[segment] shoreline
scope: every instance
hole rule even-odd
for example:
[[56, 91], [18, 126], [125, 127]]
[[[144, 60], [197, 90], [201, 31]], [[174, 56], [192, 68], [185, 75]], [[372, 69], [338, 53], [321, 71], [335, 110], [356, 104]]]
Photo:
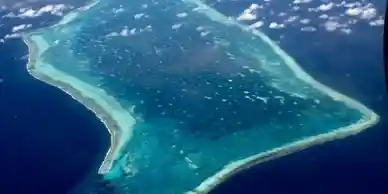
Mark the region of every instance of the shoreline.
[[[93, 88], [93, 86], [86, 86], [86, 83], [81, 83], [85, 85], [77, 87], [90, 87], [86, 90], [97, 90], [92, 92], [99, 94], [99, 98], [106, 101], [105, 104], [110, 105], [116, 105], [116, 110], [112, 110], [117, 112], [122, 111], [129, 115], [120, 115], [130, 122], [128, 128], [129, 129], [122, 129], [120, 125], [127, 122], [119, 122], [121, 119], [114, 116], [107, 110], [107, 108], [96, 102], [96, 99], [93, 99], [92, 95], [83, 93], [73, 85], [64, 82], [36, 70], [37, 68], [37, 58], [42, 51], [40, 51], [36, 42], [27, 35], [23, 34], [22, 38], [24, 42], [28, 47], [29, 53], [27, 68], [27, 70], [31, 76], [41, 81], [59, 89], [71, 96], [75, 100], [84, 105], [88, 109], [93, 112], [106, 127], [110, 136], [110, 145], [108, 150], [105, 155], [105, 157], [98, 170], [98, 174], [104, 175], [110, 172], [114, 162], [120, 154], [121, 149], [131, 137], [132, 128], [136, 121], [133, 117], [116, 102], [113, 98], [106, 94], [106, 92], [97, 88]], [[70, 77], [69, 75], [66, 75], [58, 70], [55, 70], [57, 75]], [[78, 80], [78, 85], [82, 82]], [[122, 109], [118, 111], [117, 109]], [[54, 68], [50, 70], [56, 69]]]

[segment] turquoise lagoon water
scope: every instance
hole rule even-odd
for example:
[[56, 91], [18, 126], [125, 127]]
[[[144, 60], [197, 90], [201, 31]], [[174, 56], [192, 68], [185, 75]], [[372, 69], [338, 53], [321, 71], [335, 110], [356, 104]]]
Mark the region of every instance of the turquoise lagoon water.
[[[299, 68], [293, 60], [263, 34], [246, 28], [198, 1], [154, 0], [115, 1], [104, 0], [85, 11], [80, 11], [56, 25], [38, 30], [27, 35], [34, 53], [31, 57], [35, 59], [30, 68], [31, 74], [71, 94], [91, 109], [104, 109], [95, 112], [116, 135], [112, 141], [113, 154], [107, 156], [108, 166], [99, 171], [115, 188], [118, 193], [161, 194], [184, 193], [188, 191], [206, 192], [240, 167], [253, 162], [292, 151], [297, 144], [299, 149], [321, 142], [353, 134], [377, 122], [378, 116], [362, 105], [316, 82]], [[94, 99], [96, 91], [103, 92], [110, 107], [100, 105], [105, 98]], [[87, 95], [89, 99], [78, 99]], [[47, 43], [48, 49], [42, 48]]]

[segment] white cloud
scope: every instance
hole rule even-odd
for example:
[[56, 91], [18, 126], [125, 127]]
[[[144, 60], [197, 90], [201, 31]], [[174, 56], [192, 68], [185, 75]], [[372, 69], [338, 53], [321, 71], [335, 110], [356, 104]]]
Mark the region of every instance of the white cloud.
[[324, 24], [325, 29], [328, 31], [335, 31], [339, 28], [343, 27], [345, 26], [341, 24], [336, 21], [326, 21]]
[[236, 19], [240, 21], [247, 20], [253, 20], [257, 19], [257, 16], [256, 15], [249, 12], [244, 12]]
[[291, 23], [295, 21], [300, 17], [298, 16], [291, 16], [287, 18], [284, 22], [289, 23]]
[[346, 14], [350, 16], [357, 16], [361, 14], [362, 10], [362, 9], [358, 7], [359, 8], [350, 8], [345, 11]]
[[373, 26], [383, 26], [384, 24], [384, 19], [383, 18], [379, 18], [379, 19], [369, 22], [370, 25]]
[[269, 26], [269, 28], [274, 29], [278, 29], [283, 28], [286, 26], [284, 24], [280, 24], [275, 22], [271, 22]]
[[185, 12], [181, 12], [183, 13], [178, 13], [176, 16], [180, 18], [183, 18], [188, 16], [189, 15]]
[[317, 18], [324, 19], [328, 19], [330, 17], [326, 14], [323, 14], [321, 15]]
[[308, 3], [312, 1], [313, 0], [294, 0], [293, 3], [294, 4], [299, 4]]
[[36, 17], [43, 15], [45, 13], [49, 13], [53, 15], [63, 16], [63, 11], [64, 11], [70, 8], [63, 4], [57, 4], [55, 5], [47, 5], [37, 10], [29, 8], [21, 8], [17, 11], [20, 13], [16, 14], [11, 12], [4, 16], [2, 17], [8, 17], [12, 18], [17, 17], [21, 18]]
[[21, 18], [28, 17], [35, 17], [36, 13], [36, 11], [31, 9], [27, 10], [23, 12], [16, 16], [14, 17], [23, 17]]
[[349, 28], [343, 28], [341, 29], [340, 30], [340, 31], [346, 34], [349, 34], [353, 31]]
[[126, 28], [124, 28], [119, 34], [122, 36], [128, 36], [129, 34], [129, 30]]
[[114, 37], [119, 36], [119, 33], [115, 32], [112, 32], [108, 34], [107, 33], [106, 37]]
[[305, 24], [306, 24], [310, 23], [310, 19], [305, 18], [307, 19], [302, 19], [301, 18], [300, 23]]
[[120, 13], [124, 11], [124, 9], [122, 8], [116, 8], [118, 9], [113, 9], [113, 12], [116, 13]]
[[249, 29], [253, 29], [262, 27], [264, 24], [264, 22], [262, 21], [258, 21], [252, 24], [248, 27]]
[[346, 3], [345, 2], [344, 7], [350, 8], [352, 7], [356, 7], [359, 6], [357, 7], [361, 6], [361, 3], [360, 2], [355, 2], [351, 3]]
[[307, 27], [303, 27], [302, 26], [301, 31], [310, 32], [316, 31], [316, 28], [314, 27], [309, 26]]
[[345, 12], [346, 15], [355, 17], [359, 17], [361, 19], [369, 20], [377, 16], [377, 12], [376, 9], [369, 4], [370, 5], [368, 5], [361, 7], [354, 7], [348, 8]]
[[133, 35], [134, 34], [136, 33], [136, 28], [133, 28], [128, 32]]
[[22, 30], [32, 27], [32, 24], [23, 24], [15, 26], [12, 28], [12, 32], [16, 32]]
[[[273, 1], [265, 0], [260, 3], [251, 5], [240, 14], [238, 15], [237, 20], [252, 20], [256, 23], [250, 25], [248, 28], [258, 28], [268, 22], [265, 21], [257, 21], [262, 17], [258, 13], [258, 9], [264, 9], [270, 12], [266, 16], [269, 21], [273, 20], [278, 22], [268, 23], [270, 29], [275, 29], [284, 28], [287, 26], [296, 26], [302, 31], [317, 31], [319, 26], [329, 32], [338, 32], [347, 34], [352, 33], [353, 26], [358, 24], [362, 20], [367, 20], [371, 26], [380, 26], [384, 25], [384, 16], [377, 10], [375, 5], [369, 0], [340, 0], [336, 1], [326, 0], [319, 4], [315, 4], [316, 1], [310, 0], [293, 0], [292, 3], [282, 10], [277, 7], [275, 12], [275, 4], [271, 5]], [[284, 19], [280, 22], [279, 18]], [[306, 12], [311, 12], [306, 14]]]
[[249, 8], [245, 9], [237, 18], [237, 20], [241, 21], [246, 20], [253, 20], [257, 19], [257, 16], [256, 12], [257, 12], [256, 10], [260, 8], [261, 8], [263, 7], [257, 4], [251, 4]]
[[134, 19], [138, 19], [142, 18], [145, 14], [143, 13], [139, 13], [134, 15]]
[[174, 29], [178, 29], [183, 25], [179, 23], [177, 24], [172, 25], [172, 27], [170, 28]]
[[360, 17], [362, 19], [364, 19], [369, 20], [373, 18], [377, 15], [376, 10], [375, 8], [367, 8], [366, 10], [365, 8]]
[[331, 3], [325, 4], [320, 5], [317, 9], [319, 11], [327, 11], [333, 8], [334, 4], [335, 3], [329, 2]]
[[255, 10], [259, 8], [260, 6], [257, 4], [251, 4], [251, 6], [247, 9], [254, 10]]
[[21, 37], [21, 34], [17, 33], [12, 33], [14, 34], [6, 34], [8, 35], [4, 36], [4, 39], [10, 39], [17, 38]]
[[12, 18], [17, 16], [12, 12], [10, 12], [8, 13], [7, 14], [2, 16], [2, 18]]
[[279, 14], [278, 12], [278, 16], [283, 17], [281, 16], [286, 16], [288, 14], [284, 12], [280, 12]]

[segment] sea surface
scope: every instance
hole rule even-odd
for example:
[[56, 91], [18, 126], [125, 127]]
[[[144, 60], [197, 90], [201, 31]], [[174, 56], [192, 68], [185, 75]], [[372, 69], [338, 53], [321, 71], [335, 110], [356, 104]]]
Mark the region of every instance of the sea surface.
[[[366, 20], [347, 26], [352, 32], [337, 30], [331, 31], [321, 26], [322, 22], [318, 15], [326, 14], [340, 17], [344, 10], [334, 8], [328, 13], [311, 12], [302, 4], [299, 11], [291, 12], [289, 4], [282, 1], [274, 1], [267, 8], [259, 10], [258, 17], [264, 20], [284, 21], [278, 13], [284, 12], [288, 15], [297, 15], [301, 18], [309, 18], [312, 25], [317, 27], [316, 31], [301, 31], [300, 23], [293, 23], [279, 29], [269, 28], [268, 23], [262, 27], [263, 31], [276, 41], [310, 74], [318, 80], [341, 92], [358, 100], [378, 113], [381, 117], [381, 122], [376, 126], [356, 136], [319, 146], [257, 166], [237, 175], [213, 191], [220, 194], [229, 193], [310, 193], [356, 193], [381, 194], [388, 193], [385, 183], [388, 178], [388, 122], [386, 118], [388, 114], [388, 99], [384, 81], [382, 54], [382, 26], [372, 26]], [[36, 80], [27, 73], [25, 66], [27, 62], [27, 46], [19, 39], [5, 39], [5, 43], [0, 43], [0, 145], [1, 163], [0, 194], [42, 194], [65, 193], [71, 190], [81, 182], [88, 182], [88, 177], [95, 172], [109, 145], [108, 133], [103, 125], [93, 114], [62, 91]], [[34, 28], [45, 26], [56, 21], [59, 17], [47, 14], [41, 16], [27, 19], [3, 17], [0, 21], [0, 37], [10, 34], [13, 26], [30, 22]], [[243, 1], [221, 1], [213, 5], [227, 15], [236, 16], [253, 3], [258, 3], [262, 1]], [[384, 4], [380, 1], [372, 2], [379, 14], [383, 13]], [[308, 5], [315, 8], [323, 4], [328, 5], [329, 1], [313, 1]], [[1, 15], [7, 14], [8, 10], [4, 10]]]

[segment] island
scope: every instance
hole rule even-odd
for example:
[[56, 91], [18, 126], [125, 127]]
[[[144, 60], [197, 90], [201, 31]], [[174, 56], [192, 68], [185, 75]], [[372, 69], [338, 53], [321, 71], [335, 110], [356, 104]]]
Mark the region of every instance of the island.
[[86, 7], [76, 10], [55, 25], [23, 34], [23, 38], [29, 49], [28, 72], [34, 77], [67, 93], [90, 110], [106, 125], [111, 137], [111, 145], [98, 171], [119, 193], [160, 194], [207, 193], [231, 176], [244, 169], [319, 144], [356, 134], [376, 124], [380, 117], [364, 105], [316, 81], [309, 75], [286, 53], [264, 33], [246, 26], [226, 16], [199, 0], [136, 0], [128, 2], [123, 0], [102, 0]]

